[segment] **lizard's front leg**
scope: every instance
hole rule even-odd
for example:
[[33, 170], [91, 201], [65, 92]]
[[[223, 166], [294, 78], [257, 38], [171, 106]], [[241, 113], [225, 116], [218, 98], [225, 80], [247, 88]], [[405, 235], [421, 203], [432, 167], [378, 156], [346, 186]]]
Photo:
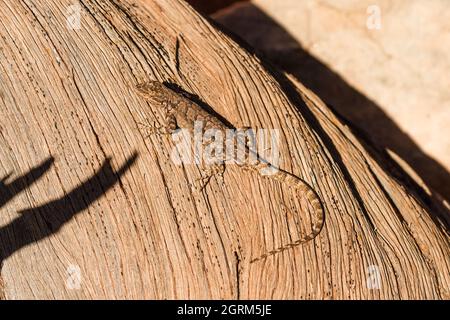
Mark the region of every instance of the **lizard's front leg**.
[[205, 140], [202, 143], [202, 148], [203, 152], [199, 156], [204, 158], [202, 159], [197, 159], [202, 161], [199, 161], [196, 163], [202, 163], [200, 168], [201, 172], [201, 177], [195, 181], [199, 182], [199, 186], [200, 192], [206, 187], [213, 177], [217, 177], [223, 186], [224, 182], [224, 175], [226, 168], [225, 163], [225, 159], [223, 159], [223, 149], [217, 153], [211, 154], [209, 152], [205, 152], [205, 148], [211, 143]]
[[175, 116], [171, 115], [169, 115], [164, 118], [162, 125], [158, 125], [155, 123], [151, 124], [145, 123], [139, 123], [137, 124], [146, 130], [149, 133], [145, 136], [148, 137], [155, 134], [162, 135], [170, 135], [174, 133], [177, 129], [178, 128]]

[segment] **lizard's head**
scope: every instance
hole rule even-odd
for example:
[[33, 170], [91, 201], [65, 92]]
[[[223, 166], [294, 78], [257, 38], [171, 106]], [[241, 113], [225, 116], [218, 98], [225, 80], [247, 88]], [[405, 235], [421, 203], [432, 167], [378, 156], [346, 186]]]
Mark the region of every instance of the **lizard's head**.
[[137, 85], [136, 88], [137, 92], [142, 96], [143, 96], [147, 98], [153, 98], [157, 96], [166, 89], [167, 90], [161, 82], [155, 81], [149, 81]]

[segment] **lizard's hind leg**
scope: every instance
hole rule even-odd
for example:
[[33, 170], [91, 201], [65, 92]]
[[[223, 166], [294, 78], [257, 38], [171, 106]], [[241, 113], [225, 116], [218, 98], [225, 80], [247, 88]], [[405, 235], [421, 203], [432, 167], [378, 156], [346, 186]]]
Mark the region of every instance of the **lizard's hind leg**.
[[201, 170], [201, 173], [202, 177], [196, 180], [197, 184], [197, 188], [201, 191], [207, 186], [213, 177], [217, 177], [219, 178], [222, 185], [224, 184], [224, 178], [225, 168], [226, 170], [225, 164], [216, 164], [212, 165], [208, 165], [205, 169]]

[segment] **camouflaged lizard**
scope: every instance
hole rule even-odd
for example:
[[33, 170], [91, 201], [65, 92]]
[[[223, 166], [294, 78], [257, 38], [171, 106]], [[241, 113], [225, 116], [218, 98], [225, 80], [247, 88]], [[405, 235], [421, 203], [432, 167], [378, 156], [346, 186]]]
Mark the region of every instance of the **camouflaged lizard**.
[[[178, 128], [193, 130], [195, 121], [202, 121], [204, 130], [213, 129], [221, 130], [234, 129], [228, 125], [194, 101], [170, 88], [163, 83], [156, 81], [149, 81], [136, 86], [136, 90], [138, 94], [150, 102], [155, 103], [158, 107], [162, 108], [165, 124], [164, 128], [169, 133], [173, 132]], [[256, 163], [236, 163], [243, 168], [254, 171], [259, 173], [264, 168], [276, 169], [276, 173], [269, 175], [264, 175], [264, 177], [276, 180], [288, 186], [307, 198], [314, 211], [314, 216], [315, 220], [310, 233], [293, 242], [270, 251], [258, 257], [251, 260], [252, 263], [314, 239], [321, 231], [325, 221], [325, 215], [322, 203], [318, 195], [312, 187], [306, 182], [300, 178], [290, 173], [275, 167], [267, 161], [258, 156]], [[245, 146], [245, 154], [246, 160], [253, 151], [249, 147]]]

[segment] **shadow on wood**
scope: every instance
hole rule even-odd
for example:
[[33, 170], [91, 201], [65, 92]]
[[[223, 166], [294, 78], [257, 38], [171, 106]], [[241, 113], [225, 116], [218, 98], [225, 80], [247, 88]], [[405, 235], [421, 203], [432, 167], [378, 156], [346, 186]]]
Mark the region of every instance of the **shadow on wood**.
[[257, 7], [253, 5], [246, 4], [225, 15], [215, 17], [216, 21], [246, 41], [272, 62], [286, 72], [291, 74], [320, 97], [339, 114], [344, 121], [351, 124], [352, 128], [358, 128], [360, 136], [364, 136], [373, 141], [382, 149], [389, 149], [406, 161], [428, 186], [442, 195], [445, 199], [450, 200], [450, 173], [437, 161], [423, 151], [420, 146], [389, 117], [380, 106], [350, 85], [340, 76], [303, 49], [301, 44], [280, 25]]
[[[133, 164], [137, 158], [136, 152], [116, 171], [113, 170], [110, 163], [111, 159], [107, 158], [96, 174], [62, 197], [35, 208], [31, 208], [20, 211], [20, 216], [7, 225], [0, 228], [0, 271], [3, 261], [9, 257], [15, 252], [28, 245], [43, 239], [57, 232], [62, 226], [73, 218], [77, 214], [88, 208], [91, 204], [103, 195], [118, 182], [121, 177]], [[15, 196], [35, 182], [49, 170], [55, 159], [51, 157], [40, 165], [34, 168], [27, 173], [7, 185], [4, 177], [0, 183], [0, 208]]]

